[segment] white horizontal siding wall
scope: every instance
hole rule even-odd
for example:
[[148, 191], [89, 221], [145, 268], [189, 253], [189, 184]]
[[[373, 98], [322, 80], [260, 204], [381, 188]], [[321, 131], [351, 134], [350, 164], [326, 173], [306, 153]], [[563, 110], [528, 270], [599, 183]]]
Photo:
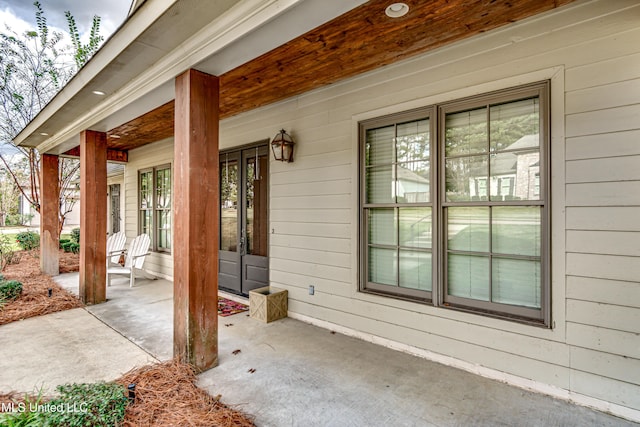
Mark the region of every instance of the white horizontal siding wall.
[[[165, 140], [144, 146], [134, 150], [129, 151], [129, 160], [125, 167], [124, 180], [124, 187], [122, 196], [125, 200], [125, 232], [127, 236], [127, 245], [135, 236], [139, 235], [138, 214], [138, 171], [152, 167], [169, 164], [173, 164], [173, 137]], [[144, 269], [158, 276], [173, 279], [173, 260], [170, 254], [154, 252], [145, 259]]]
[[[574, 392], [599, 408], [640, 420], [640, 283], [640, 54], [640, 5], [636, 0], [580, 1], [561, 9], [347, 81], [222, 121], [221, 142], [223, 149], [272, 137], [281, 127], [289, 131], [297, 142], [294, 164], [270, 163], [270, 284], [289, 290], [289, 312], [416, 348], [562, 389], [572, 396]], [[547, 78], [552, 78], [552, 151], [553, 329], [546, 329], [357, 292], [358, 241], [357, 120], [364, 119]], [[315, 285], [315, 296], [308, 295], [308, 285]]]

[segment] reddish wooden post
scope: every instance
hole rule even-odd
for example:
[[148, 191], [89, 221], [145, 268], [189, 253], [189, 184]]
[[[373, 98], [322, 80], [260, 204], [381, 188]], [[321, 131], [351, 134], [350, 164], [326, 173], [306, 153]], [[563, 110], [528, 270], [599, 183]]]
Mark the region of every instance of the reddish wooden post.
[[194, 70], [189, 70], [176, 78], [174, 166], [174, 250], [174, 356], [192, 364], [199, 372], [218, 365], [218, 325], [217, 306], [218, 272], [219, 210], [219, 78]]
[[86, 130], [80, 134], [80, 160], [81, 164], [80, 201], [80, 223], [81, 227], [80, 246], [80, 289], [80, 297], [87, 304], [97, 304], [106, 301], [106, 267], [107, 189], [106, 168], [107, 162], [106, 133]]
[[59, 275], [59, 164], [58, 155], [42, 154], [41, 158], [40, 207], [40, 245], [41, 249], [40, 258], [40, 268], [43, 273], [51, 275]]

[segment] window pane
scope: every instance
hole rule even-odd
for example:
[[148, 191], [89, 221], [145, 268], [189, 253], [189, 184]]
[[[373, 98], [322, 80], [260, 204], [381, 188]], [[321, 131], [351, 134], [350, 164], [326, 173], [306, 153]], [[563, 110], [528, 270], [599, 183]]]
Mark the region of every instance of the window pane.
[[446, 197], [446, 201], [450, 202], [463, 201], [474, 201], [487, 200], [488, 196], [488, 156], [483, 155], [481, 156], [464, 157], [451, 159], [447, 159], [445, 163]]
[[449, 254], [448, 259], [448, 294], [454, 296], [467, 298], [485, 301], [489, 300], [489, 257]]
[[539, 128], [540, 130], [539, 101], [538, 97], [529, 99], [491, 106], [490, 111], [491, 147], [491, 151], [497, 151], [517, 149], [521, 149], [527, 147], [539, 147]]
[[410, 247], [428, 249], [432, 247], [432, 217], [431, 208], [400, 208], [399, 211], [399, 245], [405, 247]]
[[152, 211], [150, 210], [144, 210], [140, 212], [140, 225], [141, 231], [140, 229], [141, 234], [148, 234], [151, 238], [153, 234], [151, 229], [152, 221]]
[[448, 217], [447, 230], [448, 248], [450, 250], [485, 252], [489, 252], [489, 207], [451, 207], [447, 209]]
[[429, 120], [425, 119], [401, 124], [397, 125], [396, 149], [398, 162], [405, 162], [419, 160], [430, 160]]
[[541, 207], [492, 207], [492, 248], [494, 253], [534, 256], [540, 256], [541, 238]]
[[375, 129], [367, 130], [366, 135], [366, 152], [365, 150], [366, 159], [365, 163], [367, 166], [374, 165], [389, 165], [395, 161], [393, 152], [395, 135], [395, 125]]
[[152, 184], [153, 180], [153, 172], [149, 171], [140, 174], [140, 208], [143, 209], [152, 208], [152, 194], [153, 188]]
[[385, 166], [383, 167], [379, 167], [367, 168], [366, 175], [367, 192], [366, 197], [366, 203], [395, 203], [395, 182], [392, 177], [393, 166]]
[[492, 299], [495, 302], [530, 307], [537, 308], [541, 308], [541, 263], [537, 261], [532, 261], [500, 258], [494, 257], [492, 263], [493, 276]]
[[399, 284], [401, 287], [431, 291], [432, 287], [432, 258], [431, 253], [419, 251], [400, 250], [400, 277]]
[[171, 208], [171, 174], [170, 169], [161, 169], [157, 170], [156, 183], [156, 208]]
[[369, 244], [388, 245], [394, 246], [397, 244], [396, 233], [396, 226], [395, 209], [370, 209], [368, 218], [369, 226]]
[[[540, 170], [540, 153], [537, 151], [518, 151], [512, 152], [501, 153], [491, 156], [491, 200], [505, 201], [512, 200], [539, 200], [539, 189], [536, 177]], [[510, 185], [503, 183], [509, 179]]]
[[426, 203], [430, 201], [430, 173], [429, 162], [425, 161], [413, 162], [398, 164], [396, 169], [397, 173], [397, 203]]
[[386, 249], [369, 247], [368, 268], [369, 275], [368, 280], [375, 283], [397, 286], [397, 251], [393, 249]]
[[158, 224], [158, 240], [157, 245], [159, 249], [170, 249], [170, 244], [171, 216], [171, 210], [160, 210], [157, 212]]
[[473, 110], [457, 113], [447, 114], [445, 121], [445, 156], [449, 157], [453, 156], [488, 152], [487, 110], [485, 107]]

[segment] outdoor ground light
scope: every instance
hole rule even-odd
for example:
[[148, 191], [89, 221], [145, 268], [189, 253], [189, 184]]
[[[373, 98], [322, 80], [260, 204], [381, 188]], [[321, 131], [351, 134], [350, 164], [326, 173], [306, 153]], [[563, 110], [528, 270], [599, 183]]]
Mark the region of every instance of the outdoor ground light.
[[288, 162], [293, 162], [293, 148], [295, 143], [290, 135], [289, 136], [283, 128], [272, 140], [271, 145], [273, 152], [275, 160], [279, 161]]

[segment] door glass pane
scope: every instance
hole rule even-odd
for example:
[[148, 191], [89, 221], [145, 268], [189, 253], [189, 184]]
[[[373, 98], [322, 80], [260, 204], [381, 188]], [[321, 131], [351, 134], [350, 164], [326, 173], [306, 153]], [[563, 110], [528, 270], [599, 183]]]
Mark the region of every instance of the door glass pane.
[[492, 207], [492, 248], [494, 253], [509, 254], [531, 256], [540, 256], [541, 238], [541, 207], [513, 207], [503, 206], [503, 207]]
[[489, 269], [489, 257], [479, 256], [469, 256], [465, 255], [449, 254], [448, 259], [448, 294], [454, 296], [467, 298], [485, 301], [489, 301], [489, 290], [490, 286]]
[[432, 287], [432, 265], [431, 252], [405, 250], [400, 249], [400, 276], [399, 285], [402, 287], [430, 291]]
[[369, 282], [397, 286], [397, 251], [394, 249], [388, 249], [369, 247], [368, 268]]
[[235, 252], [237, 251], [238, 237], [238, 164], [236, 160], [225, 160], [221, 165], [220, 169], [221, 173], [220, 181], [221, 185], [221, 237], [220, 250]]
[[446, 157], [488, 152], [487, 110], [485, 107], [478, 109], [456, 113], [446, 114], [445, 131], [445, 155]]
[[541, 263], [538, 261], [533, 261], [514, 259], [510, 259], [494, 257], [492, 261], [493, 278], [492, 281], [492, 300], [495, 302], [535, 308], [541, 308]]
[[395, 209], [391, 208], [386, 209], [370, 209], [368, 217], [369, 229], [369, 243], [376, 245], [396, 245], [396, 226]]
[[[264, 155], [258, 157], [260, 161], [256, 162], [256, 156], [249, 157], [246, 162], [246, 253], [252, 255], [267, 256], [267, 174], [268, 156]], [[254, 150], [249, 150], [250, 154], [254, 154]]]
[[431, 207], [425, 208], [399, 208], [399, 246], [427, 249], [432, 248], [432, 222]]
[[489, 252], [489, 207], [451, 207], [447, 208], [448, 220], [447, 227], [448, 249], [460, 251]]

